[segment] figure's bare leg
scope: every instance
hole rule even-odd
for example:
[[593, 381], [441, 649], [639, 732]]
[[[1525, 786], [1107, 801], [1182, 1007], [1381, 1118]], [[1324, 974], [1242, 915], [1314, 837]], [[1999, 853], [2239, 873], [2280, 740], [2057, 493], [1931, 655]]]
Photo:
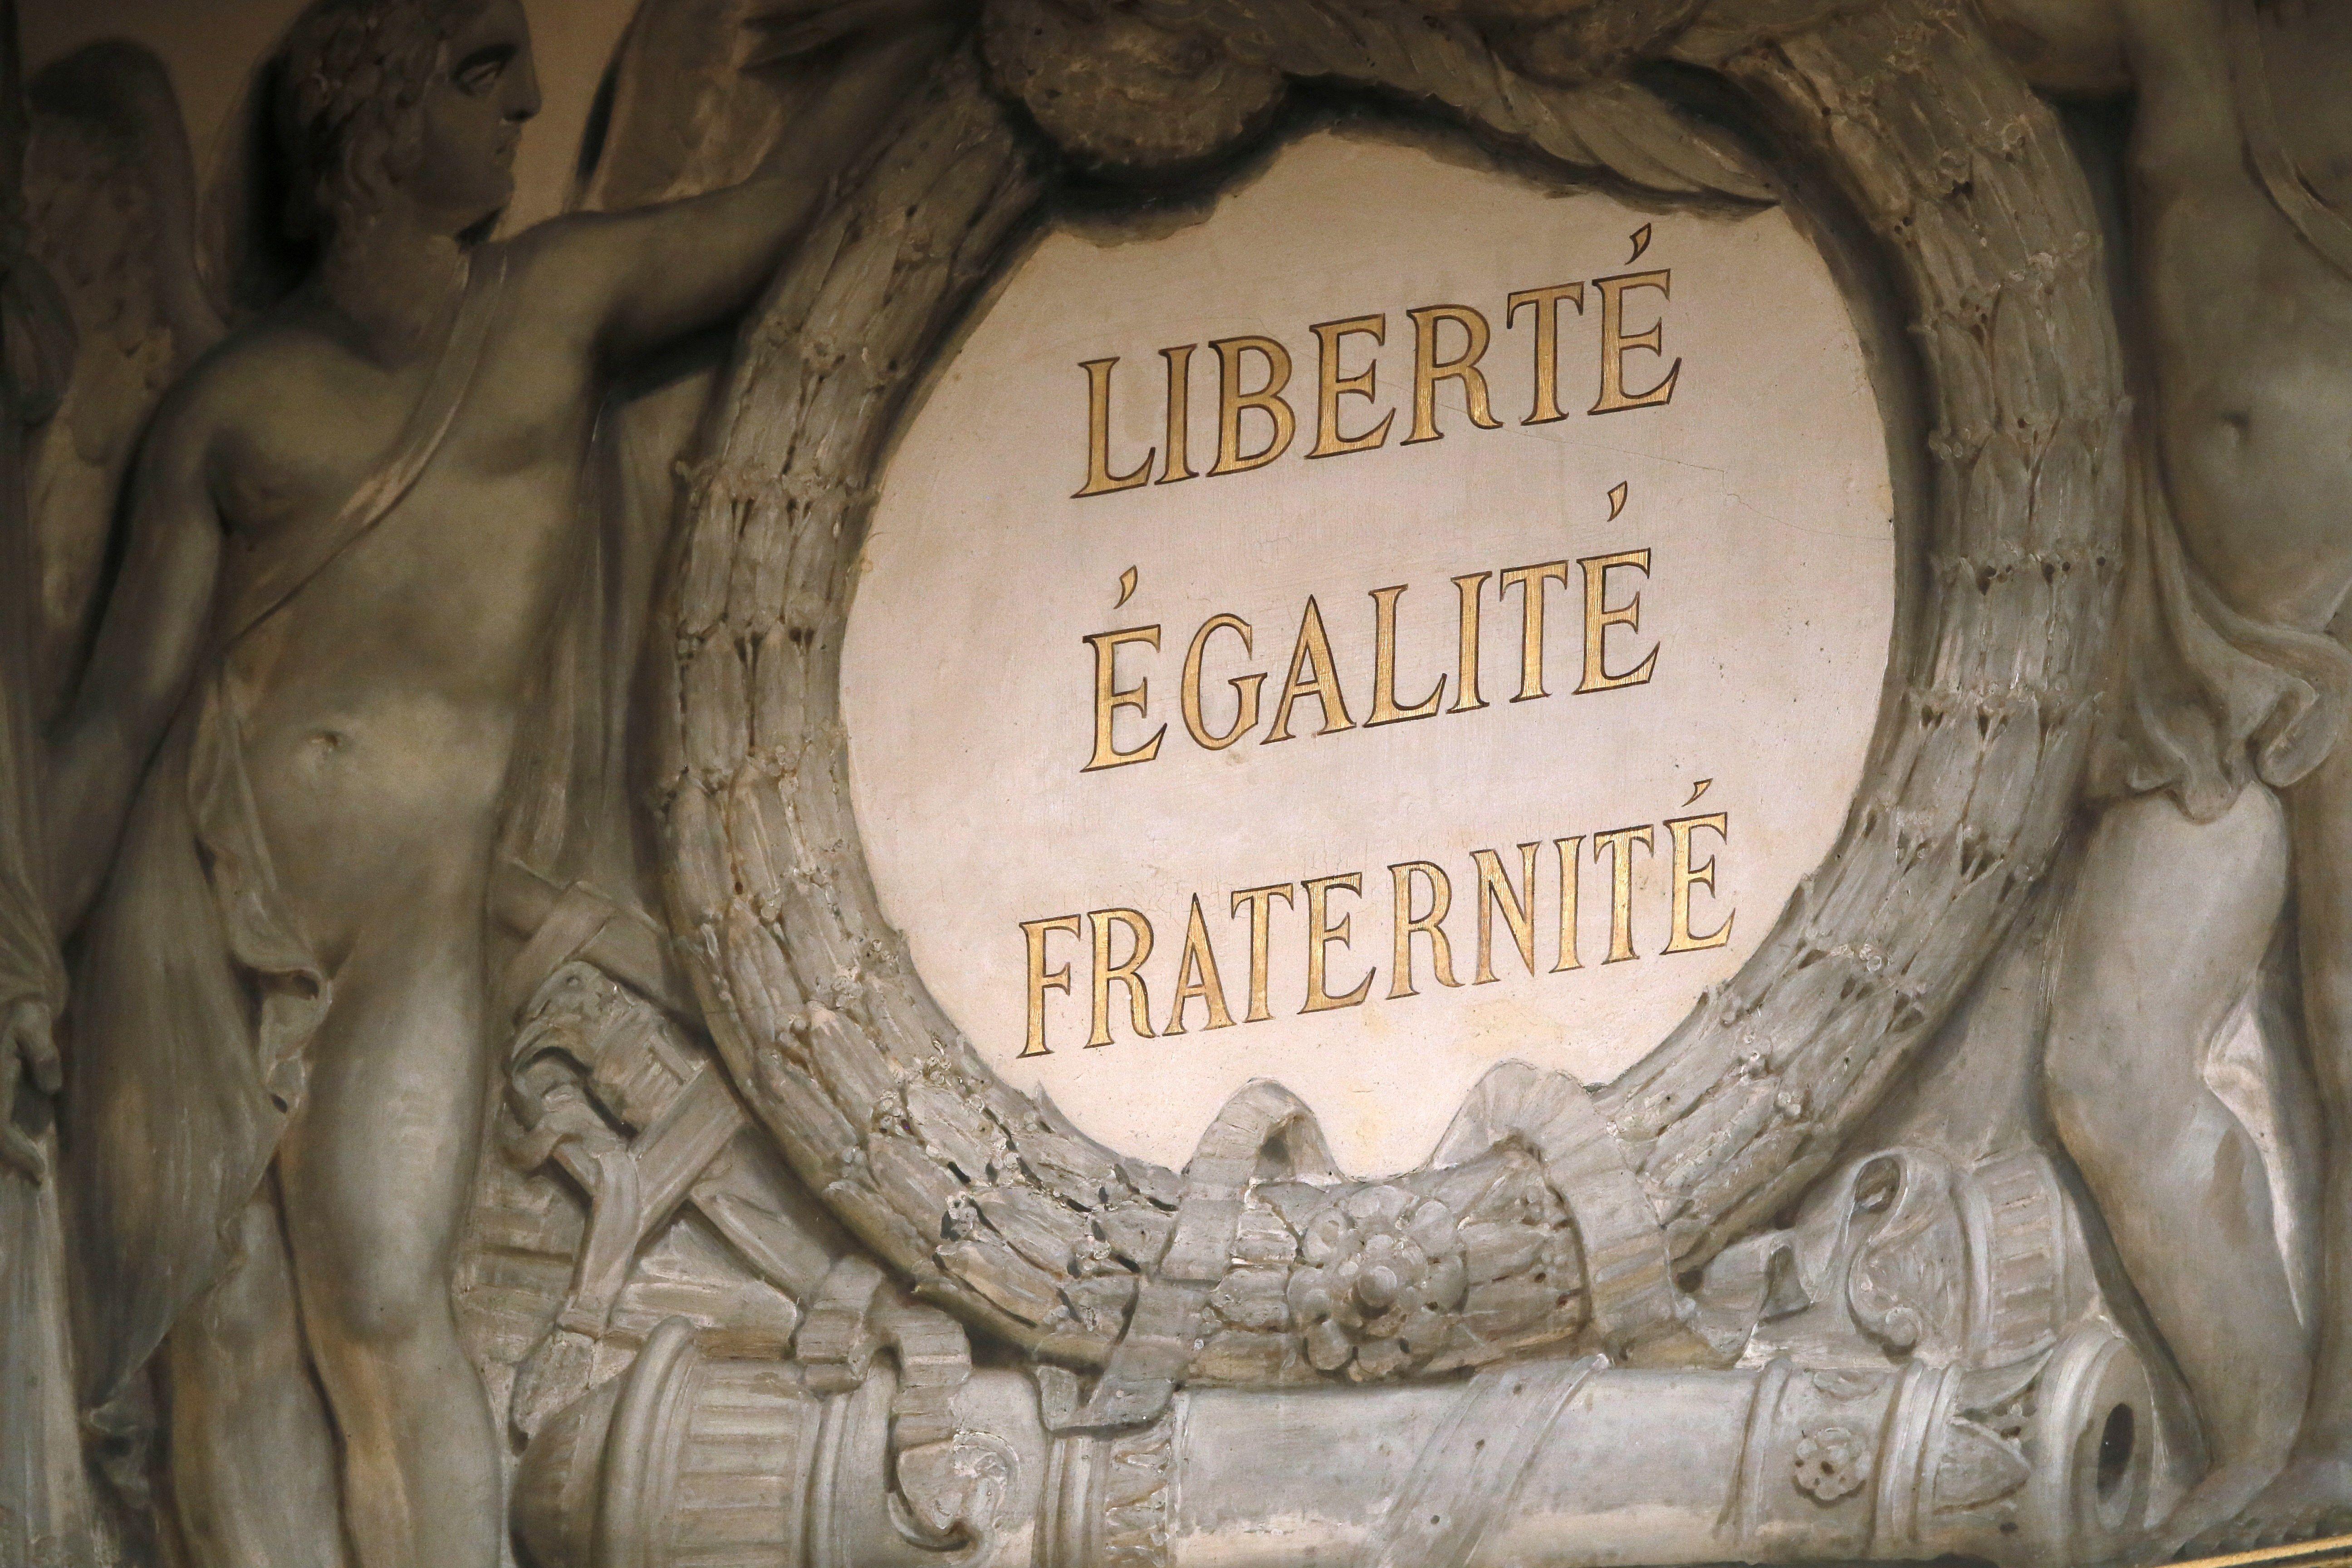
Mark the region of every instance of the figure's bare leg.
[[176, 1515], [192, 1555], [200, 1568], [274, 1568], [287, 1564], [338, 1565], [344, 1561], [336, 1490], [332, 1434], [304, 1353], [292, 1278], [273, 1199], [265, 1191], [237, 1218], [241, 1258], [229, 1274], [184, 1314], [166, 1341], [165, 1358], [171, 1386], [172, 1485]]
[[488, 1073], [481, 1016], [480, 906], [431, 900], [379, 909], [380, 927], [397, 927], [390, 942], [363, 936], [337, 973], [333, 1007], [318, 1040], [308, 1102], [282, 1146], [282, 1184], [305, 1328], [343, 1446], [345, 1515], [362, 1568], [496, 1568], [501, 1534], [499, 1458], [487, 1396], [458, 1338], [450, 1286], [462, 1219], [474, 1175]]
[[2306, 1397], [2308, 1346], [2274, 1237], [2267, 1184], [2257, 1148], [2200, 1074], [2205, 1047], [2257, 970], [2285, 899], [2289, 839], [2283, 809], [2274, 795], [2256, 785], [2212, 824], [2193, 824], [2165, 796], [2147, 796], [2110, 807], [2094, 832], [2069, 911], [2053, 1005], [2045, 1072], [2053, 1121], [2098, 1203], [2130, 1278], [2179, 1366], [2197, 1405], [2212, 1466], [2160, 1532], [2171, 1545], [2233, 1515], [2283, 1465]]
[[2305, 1034], [2325, 1123], [2326, 1197], [2317, 1216], [2320, 1264], [2313, 1301], [2318, 1351], [2309, 1405], [2289, 1467], [2226, 1529], [2208, 1538], [2216, 1548], [2226, 1551], [2352, 1531], [2352, 755], [2341, 749], [2289, 794]]

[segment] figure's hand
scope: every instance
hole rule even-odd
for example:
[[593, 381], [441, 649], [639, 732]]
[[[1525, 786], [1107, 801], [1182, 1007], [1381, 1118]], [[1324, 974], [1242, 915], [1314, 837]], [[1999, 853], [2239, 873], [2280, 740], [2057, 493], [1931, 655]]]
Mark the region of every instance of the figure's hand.
[[0, 1022], [0, 1163], [37, 1185], [47, 1175], [47, 1162], [42, 1148], [15, 1122], [14, 1110], [20, 1075], [26, 1074], [44, 1093], [56, 1094], [62, 1082], [60, 1061], [54, 1045], [50, 1007], [44, 1002], [26, 998], [13, 1005]]
[[746, 65], [746, 69], [756, 70], [792, 62], [856, 35], [873, 35], [877, 41], [891, 35], [919, 32], [951, 20], [974, 7], [966, 0], [781, 0], [751, 18], [750, 25], [761, 37]]

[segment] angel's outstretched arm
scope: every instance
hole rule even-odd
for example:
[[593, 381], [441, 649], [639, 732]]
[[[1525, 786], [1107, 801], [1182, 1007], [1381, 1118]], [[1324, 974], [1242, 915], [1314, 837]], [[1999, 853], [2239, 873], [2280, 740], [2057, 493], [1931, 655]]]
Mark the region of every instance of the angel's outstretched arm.
[[2053, 92], [2105, 95], [2124, 90], [2130, 86], [2127, 12], [2135, 0], [1978, 0], [1992, 37], [2032, 85]]
[[833, 80], [791, 124], [761, 173], [740, 184], [703, 195], [617, 215], [583, 214], [552, 220], [526, 235], [519, 244], [537, 296], [594, 329], [599, 351], [614, 357], [630, 357], [722, 321], [749, 304], [814, 213], [834, 173], [867, 141], [939, 55], [950, 33], [944, 24], [904, 24], [850, 50]]
[[54, 742], [48, 795], [55, 888], [51, 916], [59, 932], [72, 931], [99, 892], [145, 764], [184, 693], [205, 637], [222, 545], [222, 530], [209, 484], [210, 424], [185, 384], [165, 404], [147, 439], [131, 479], [130, 529], [125, 555], [86, 672]]

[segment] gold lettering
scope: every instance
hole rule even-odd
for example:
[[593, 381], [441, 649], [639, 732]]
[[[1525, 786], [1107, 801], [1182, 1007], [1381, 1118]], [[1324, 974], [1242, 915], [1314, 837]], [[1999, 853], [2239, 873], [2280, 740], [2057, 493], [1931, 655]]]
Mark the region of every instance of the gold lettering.
[[[1089, 911], [1093, 938], [1092, 1033], [1087, 1043], [1090, 1048], [1111, 1044], [1109, 1019], [1109, 991], [1114, 983], [1127, 985], [1130, 1026], [1136, 1035], [1150, 1039], [1153, 1033], [1148, 1019], [1149, 1003], [1146, 985], [1139, 971], [1152, 951], [1155, 937], [1147, 917], [1133, 909], [1117, 908]], [[1111, 925], [1124, 925], [1129, 930], [1133, 945], [1129, 958], [1116, 965], [1111, 963]]]
[[1634, 569], [1646, 575], [1650, 573], [1650, 551], [1642, 549], [1579, 560], [1585, 587], [1584, 647], [1583, 677], [1576, 690], [1583, 693], [1643, 684], [1651, 679], [1658, 651], [1655, 644], [1636, 668], [1621, 676], [1609, 676], [1605, 669], [1604, 645], [1606, 630], [1619, 624], [1638, 631], [1641, 599], [1638, 591], [1625, 605], [1614, 608], [1604, 607], [1607, 572], [1621, 567]]
[[[1210, 345], [1220, 356], [1220, 413], [1218, 458], [1209, 472], [1212, 478], [1253, 469], [1275, 461], [1288, 448], [1297, 430], [1293, 412], [1280, 395], [1289, 380], [1293, 364], [1288, 352], [1280, 342], [1266, 337], [1251, 335], [1214, 341]], [[1241, 423], [1244, 410], [1260, 410], [1272, 420], [1273, 429], [1267, 446], [1245, 457], [1241, 450]], [[1241, 390], [1242, 355], [1255, 352], [1267, 362], [1267, 379], [1264, 388], [1245, 393]]]
[[[1268, 734], [1261, 743], [1270, 743], [1293, 738], [1288, 727], [1293, 703], [1303, 695], [1315, 697], [1325, 720], [1318, 736], [1354, 728], [1344, 700], [1318, 603], [1312, 595], [1307, 601], [1287, 675]], [[1314, 667], [1311, 678], [1302, 679], [1301, 671], [1311, 661]]]
[[1108, 450], [1110, 420], [1110, 378], [1117, 356], [1081, 363], [1089, 379], [1088, 424], [1088, 465], [1087, 483], [1072, 499], [1078, 499], [1136, 488], [1148, 482], [1155, 452], [1149, 448], [1139, 466], [1123, 476], [1111, 472]]
[[1271, 1016], [1267, 1005], [1269, 951], [1270, 901], [1278, 896], [1287, 908], [1293, 905], [1293, 885], [1288, 882], [1238, 890], [1232, 894], [1230, 914], [1238, 915], [1245, 905], [1249, 908], [1251, 925], [1251, 962], [1249, 999], [1244, 1022], [1266, 1021]]
[[1654, 830], [1647, 825], [1592, 835], [1592, 858], [1598, 862], [1605, 848], [1612, 858], [1612, 929], [1610, 952], [1603, 963], [1625, 962], [1638, 957], [1632, 944], [1631, 917], [1632, 869], [1629, 852], [1636, 843], [1647, 852], [1654, 852]]
[[1165, 456], [1159, 484], [1175, 483], [1197, 476], [1189, 465], [1189, 361], [1198, 344], [1187, 344], [1158, 351], [1168, 361], [1165, 437]]
[[1020, 922], [1026, 942], [1027, 964], [1026, 1043], [1020, 1056], [1026, 1058], [1051, 1053], [1045, 1040], [1045, 991], [1054, 988], [1068, 994], [1072, 987], [1071, 969], [1066, 963], [1048, 972], [1045, 967], [1047, 933], [1062, 930], [1075, 936], [1080, 934], [1081, 916], [1073, 914], [1056, 918]]
[[[1502, 422], [1492, 415], [1486, 379], [1477, 366], [1490, 342], [1490, 325], [1480, 312], [1465, 305], [1439, 305], [1411, 310], [1408, 313], [1415, 323], [1413, 428], [1402, 445], [1443, 438], [1434, 418], [1434, 394], [1438, 382], [1454, 379], [1462, 384], [1469, 418], [1482, 428], [1497, 428]], [[1437, 340], [1439, 323], [1450, 321], [1463, 329], [1466, 341], [1464, 353], [1451, 360], [1438, 359]]]
[[1492, 965], [1492, 915], [1499, 909], [1529, 973], [1536, 972], [1533, 911], [1536, 862], [1541, 841], [1518, 845], [1527, 892], [1524, 899], [1514, 887], [1496, 853], [1484, 848], [1474, 851], [1473, 859], [1479, 874], [1477, 966], [1474, 983], [1492, 983], [1497, 979]]
[[1580, 879], [1579, 854], [1583, 839], [1581, 835], [1553, 841], [1559, 863], [1559, 960], [1550, 973], [1563, 973], [1581, 967], [1579, 952], [1579, 885]]
[[1307, 904], [1307, 993], [1302, 1014], [1355, 1006], [1365, 1001], [1376, 972], [1368, 972], [1356, 987], [1342, 995], [1328, 994], [1326, 984], [1328, 944], [1349, 945], [1351, 917], [1343, 915], [1335, 926], [1328, 921], [1328, 897], [1333, 889], [1361, 894], [1361, 873], [1305, 879]]
[[1487, 705], [1481, 696], [1480, 678], [1481, 643], [1481, 588], [1490, 574], [1482, 572], [1453, 578], [1459, 597], [1458, 674], [1456, 701], [1448, 711], [1456, 713], [1475, 710]]
[[1347, 394], [1370, 400], [1377, 396], [1377, 356], [1357, 376], [1342, 377], [1339, 371], [1342, 340], [1348, 335], [1368, 335], [1377, 343], [1384, 343], [1385, 314], [1376, 314], [1312, 325], [1318, 341], [1319, 387], [1317, 443], [1307, 456], [1313, 458], [1373, 449], [1384, 445], [1392, 424], [1394, 409], [1388, 411], [1374, 428], [1357, 437], [1342, 437], [1339, 433], [1339, 399]]
[[1623, 331], [1623, 294], [1637, 288], [1657, 288], [1665, 298], [1671, 298], [1671, 271], [1660, 270], [1595, 279], [1594, 286], [1601, 294], [1601, 394], [1589, 412], [1596, 416], [1670, 403], [1683, 361], [1676, 357], [1663, 381], [1647, 392], [1630, 395], [1624, 390], [1624, 358], [1632, 350], [1645, 349], [1663, 359], [1663, 306], [1660, 321], [1644, 332], [1628, 336]]
[[1564, 585], [1568, 580], [1569, 563], [1564, 560], [1509, 569], [1501, 574], [1497, 593], [1506, 594], [1516, 586], [1522, 591], [1522, 669], [1519, 689], [1513, 702], [1539, 699], [1548, 695], [1543, 681], [1546, 585], [1555, 582]]
[[1396, 601], [1406, 590], [1405, 584], [1370, 591], [1376, 605], [1375, 670], [1374, 705], [1366, 728], [1436, 715], [1447, 678], [1440, 675], [1435, 687], [1425, 700], [1409, 708], [1400, 707], [1395, 700]]
[[1212, 1029], [1231, 1026], [1234, 1021], [1228, 1011], [1214, 955], [1209, 942], [1199, 896], [1195, 894], [1192, 899], [1184, 945], [1176, 979], [1175, 994], [1162, 1037], [1171, 1037], [1186, 1033], [1182, 1018], [1187, 1003], [1197, 997], [1204, 1003], [1209, 1018], [1204, 1027]]
[[1531, 414], [1522, 424], [1532, 425], [1558, 421], [1567, 417], [1558, 400], [1558, 325], [1559, 300], [1567, 299], [1580, 316], [1584, 304], [1584, 286], [1580, 281], [1511, 293], [1507, 299], [1507, 329], [1515, 324], [1519, 309], [1532, 305], [1535, 314], [1534, 366], [1534, 395]]
[[1712, 829], [1727, 843], [1727, 816], [1723, 812], [1705, 816], [1668, 820], [1665, 825], [1672, 837], [1672, 929], [1669, 942], [1663, 951], [1668, 953], [1706, 950], [1725, 946], [1729, 942], [1737, 910], [1728, 911], [1721, 926], [1713, 934], [1695, 938], [1690, 928], [1690, 889], [1694, 884], [1705, 886], [1711, 893], [1716, 892], [1714, 858], [1695, 866], [1692, 860], [1692, 836], [1701, 828]]
[[[1393, 969], [1390, 1000], [1419, 994], [1412, 983], [1412, 936], [1420, 932], [1430, 939], [1433, 973], [1440, 984], [1454, 988], [1460, 984], [1454, 974], [1449, 938], [1441, 925], [1450, 910], [1451, 897], [1450, 880], [1440, 867], [1426, 860], [1391, 865], [1393, 898]], [[1426, 880], [1432, 891], [1432, 906], [1424, 915], [1415, 916], [1411, 913], [1413, 898], [1411, 880], [1417, 875]]]
[[1123, 689], [1117, 687], [1116, 663], [1118, 648], [1131, 643], [1141, 643], [1156, 651], [1160, 645], [1160, 628], [1157, 625], [1088, 635], [1084, 639], [1095, 648], [1095, 746], [1092, 759], [1082, 773], [1150, 761], [1156, 756], [1165, 731], [1164, 722], [1141, 747], [1124, 752], [1118, 750], [1113, 734], [1117, 710], [1131, 707], [1139, 713], [1147, 712], [1149, 681], [1141, 679], [1134, 687]]
[[1251, 626], [1231, 614], [1221, 614], [1203, 623], [1190, 643], [1182, 673], [1181, 702], [1183, 720], [1192, 739], [1204, 749], [1222, 750], [1231, 745], [1255, 724], [1258, 716], [1263, 671], [1228, 679], [1237, 692], [1237, 713], [1234, 724], [1220, 736], [1207, 730], [1201, 707], [1202, 666], [1205, 646], [1212, 634], [1222, 629], [1232, 629], [1242, 638], [1245, 653], [1253, 651]]

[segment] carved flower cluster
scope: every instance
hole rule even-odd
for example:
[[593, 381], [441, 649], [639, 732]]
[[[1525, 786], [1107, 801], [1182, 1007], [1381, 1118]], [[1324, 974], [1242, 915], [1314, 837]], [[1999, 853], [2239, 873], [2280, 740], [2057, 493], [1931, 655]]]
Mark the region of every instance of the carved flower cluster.
[[1314, 1217], [1301, 1241], [1301, 1266], [1289, 1280], [1288, 1301], [1311, 1365], [1326, 1373], [1342, 1370], [1356, 1379], [1378, 1379], [1430, 1358], [1443, 1343], [1465, 1289], [1466, 1273], [1455, 1215], [1446, 1205], [1391, 1184], [1360, 1189]]
[[1872, 1468], [1870, 1456], [1861, 1438], [1849, 1429], [1840, 1426], [1825, 1426], [1807, 1431], [1796, 1443], [1791, 1458], [1794, 1484], [1822, 1503], [1834, 1502], [1859, 1490], [1869, 1479]]

